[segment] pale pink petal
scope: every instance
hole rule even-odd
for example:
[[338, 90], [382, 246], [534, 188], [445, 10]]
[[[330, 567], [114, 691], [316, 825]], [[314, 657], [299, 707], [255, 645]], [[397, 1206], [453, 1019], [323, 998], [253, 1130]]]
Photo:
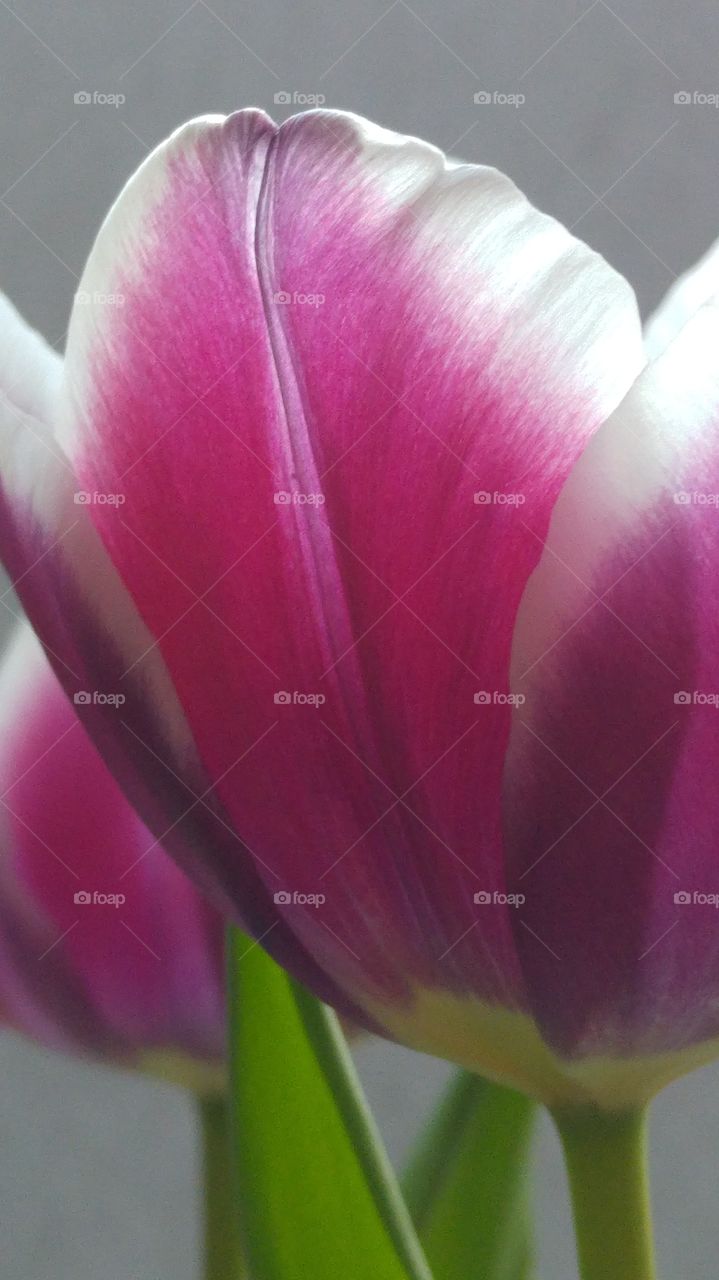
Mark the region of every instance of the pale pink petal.
[[8, 403], [45, 424], [49, 423], [56, 409], [62, 370], [62, 359], [45, 341], [43, 337], [26, 323], [7, 298], [0, 292], [0, 403]]
[[703, 305], [719, 294], [719, 241], [716, 241], [701, 259], [675, 281], [660, 304], [647, 322], [645, 330], [645, 345], [650, 359], [656, 359], [679, 334], [686, 323]]

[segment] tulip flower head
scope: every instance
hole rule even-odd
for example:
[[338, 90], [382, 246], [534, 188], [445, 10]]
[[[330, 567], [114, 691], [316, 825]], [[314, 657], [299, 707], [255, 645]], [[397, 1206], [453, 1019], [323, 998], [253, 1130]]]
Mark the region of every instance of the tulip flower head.
[[[698, 696], [716, 690], [716, 507], [691, 496], [719, 491], [715, 445], [717, 308], [708, 302], [648, 368], [633, 290], [603, 259], [530, 204], [507, 178], [489, 168], [448, 161], [434, 148], [339, 112], [308, 112], [277, 126], [259, 111], [190, 122], [146, 159], [107, 216], [81, 280], [62, 363], [9, 311], [3, 373], [6, 410], [0, 550], [67, 691], [92, 691], [78, 712], [146, 823], [218, 903], [326, 1001], [383, 1034], [514, 1084], [550, 1103], [634, 1104], [718, 1049], [719, 948], [714, 907], [675, 895], [712, 893], [717, 710]], [[123, 694], [122, 717], [108, 697]]]
[[217, 1088], [222, 1080], [223, 1038], [222, 922], [152, 838], [126, 800], [86, 734], [30, 629], [20, 628], [0, 669], [0, 697], [4, 720], [0, 760], [3, 817], [0, 910], [0, 1021], [51, 1048], [144, 1068], [204, 1090]]

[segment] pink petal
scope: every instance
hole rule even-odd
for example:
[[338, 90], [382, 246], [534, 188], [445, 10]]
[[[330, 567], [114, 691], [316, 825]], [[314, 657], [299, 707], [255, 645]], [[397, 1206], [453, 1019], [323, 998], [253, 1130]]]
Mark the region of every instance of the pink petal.
[[[435, 149], [339, 113], [309, 113], [276, 129], [260, 112], [243, 112], [224, 121], [193, 122], [157, 151], [129, 184], [101, 232], [80, 287], [98, 302], [75, 310], [69, 342], [61, 439], [87, 492], [123, 495], [123, 505], [95, 502], [87, 509], [169, 672], [213, 797], [248, 847], [206, 848], [203, 859], [246, 914], [249, 882], [255, 877], [254, 932], [261, 933], [261, 893], [324, 893], [322, 907], [279, 902], [266, 944], [317, 987], [323, 970], [349, 993], [397, 994], [411, 981], [471, 990], [515, 1004], [524, 998], [507, 911], [477, 911], [474, 892], [504, 888], [498, 788], [510, 714], [506, 703], [476, 704], [474, 693], [506, 694], [514, 617], [559, 488], [587, 440], [625, 393], [643, 360], [633, 295], [608, 265], [530, 205], [506, 178], [490, 169], [447, 164]], [[281, 690], [324, 697], [324, 705], [275, 703]], [[295, 933], [295, 955], [285, 947], [285, 928]]]
[[[690, 320], [662, 358], [646, 371], [613, 417], [595, 437], [568, 479], [553, 516], [544, 554], [523, 599], [515, 642], [513, 687], [528, 699], [515, 718], [506, 774], [506, 818], [510, 883], [528, 898], [517, 937], [533, 1009], [547, 1039], [564, 1053], [633, 1056], [682, 1048], [719, 1034], [719, 915], [701, 895], [719, 894], [716, 848], [719, 812], [715, 775], [719, 740], [719, 598], [716, 569], [719, 553], [719, 374], [718, 370], [719, 308], [706, 306]], [[690, 893], [688, 906], [675, 894]]]
[[[299, 950], [283, 925], [276, 922], [271, 895], [258, 878], [253, 857], [236, 857], [238, 842], [202, 768], [160, 653], [101, 544], [74, 471], [51, 428], [50, 418], [59, 416], [58, 396], [38, 390], [55, 385], [55, 357], [7, 303], [0, 310], [3, 332], [2, 388], [9, 394], [0, 397], [0, 423], [2, 427], [2, 483], [0, 487], [0, 538], [5, 566], [60, 679], [70, 696], [82, 692], [92, 697], [78, 708], [97, 745], [154, 835], [182, 865], [190, 865], [200, 886], [249, 930], [261, 935], [273, 928], [276, 954]], [[326, 996], [343, 1002], [332, 983], [318, 973], [317, 982]], [[206, 849], [226, 850], [223, 858], [208, 866], [202, 855]], [[108, 694], [126, 699], [119, 711]], [[315, 976], [312, 961], [304, 965]]]
[[6, 723], [0, 749], [0, 781], [3, 847], [0, 922], [0, 1008], [5, 1021], [51, 1046], [133, 1060], [154, 1050], [167, 1050], [218, 1064], [224, 1055], [223, 924], [159, 847], [124, 799], [52, 673], [40, 645], [28, 628], [20, 629], [0, 672], [0, 698]]

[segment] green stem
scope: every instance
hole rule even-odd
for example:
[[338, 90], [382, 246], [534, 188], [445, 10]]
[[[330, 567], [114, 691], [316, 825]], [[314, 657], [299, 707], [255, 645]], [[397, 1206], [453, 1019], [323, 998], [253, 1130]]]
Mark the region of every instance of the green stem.
[[403, 1178], [403, 1190], [433, 1274], [443, 1280], [526, 1280], [532, 1273], [533, 1256], [529, 1182], [531, 1137], [536, 1106], [528, 1098], [469, 1073], [459, 1072], [419, 1142]]
[[590, 1107], [555, 1111], [554, 1117], [562, 1141], [571, 1190], [580, 1269], [582, 1280], [656, 1280], [647, 1171], [646, 1112], [606, 1113]]
[[381, 1218], [399, 1256], [408, 1280], [433, 1280], [413, 1228], [410, 1215], [386, 1153], [371, 1111], [367, 1103], [344, 1035], [335, 1014], [291, 978], [290, 986], [296, 1007], [344, 1123]]
[[241, 1280], [246, 1273], [243, 1265], [230, 1165], [230, 1146], [228, 1128], [228, 1107], [224, 1097], [215, 1096], [199, 1099], [203, 1149], [204, 1205], [204, 1280]]
[[256, 1280], [433, 1280], [365, 1098], [335, 1014], [288, 976], [256, 943], [249, 942], [231, 925], [228, 935], [228, 989], [231, 1128], [240, 1218], [249, 1270]]

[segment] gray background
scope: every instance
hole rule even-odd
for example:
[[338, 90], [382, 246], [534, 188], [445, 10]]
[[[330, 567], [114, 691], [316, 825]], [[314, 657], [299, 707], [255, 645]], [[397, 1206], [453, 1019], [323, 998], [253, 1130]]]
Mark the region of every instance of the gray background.
[[[312, 0], [265, 0], [253, 6], [222, 0], [135, 0], [47, 5], [41, 0], [0, 1], [1, 285], [59, 350], [63, 345], [71, 299], [94, 232], [123, 181], [154, 144], [190, 115], [258, 103], [280, 118], [291, 110], [273, 103], [277, 92], [325, 94], [327, 105], [357, 110], [390, 127], [424, 136], [457, 155], [504, 168], [537, 204], [564, 220], [629, 277], [645, 311], [718, 233], [719, 112], [710, 106], [675, 104], [675, 92], [719, 93], [719, 13], [714, 0], [675, 5], [668, 0], [544, 0], [531, 4], [510, 0], [351, 0], [328, 6]], [[4, 1274], [10, 1280], [189, 1280], [197, 1275], [196, 1138], [191, 1105], [178, 1091], [122, 1074], [53, 1058], [6, 1035], [0, 1039], [0, 1181]], [[652, 1153], [661, 1274], [689, 1280], [715, 1276], [719, 1237], [719, 1069], [710, 1068], [668, 1089], [655, 1106]], [[444, 1065], [372, 1042], [358, 1051], [361, 1069], [394, 1158], [399, 1159], [447, 1073]], [[566, 1195], [556, 1139], [543, 1125], [537, 1156], [541, 1273], [545, 1280], [570, 1280], [575, 1274]], [[475, 92], [524, 93], [524, 106], [475, 105]], [[79, 91], [125, 94], [122, 107], [76, 105]]]

